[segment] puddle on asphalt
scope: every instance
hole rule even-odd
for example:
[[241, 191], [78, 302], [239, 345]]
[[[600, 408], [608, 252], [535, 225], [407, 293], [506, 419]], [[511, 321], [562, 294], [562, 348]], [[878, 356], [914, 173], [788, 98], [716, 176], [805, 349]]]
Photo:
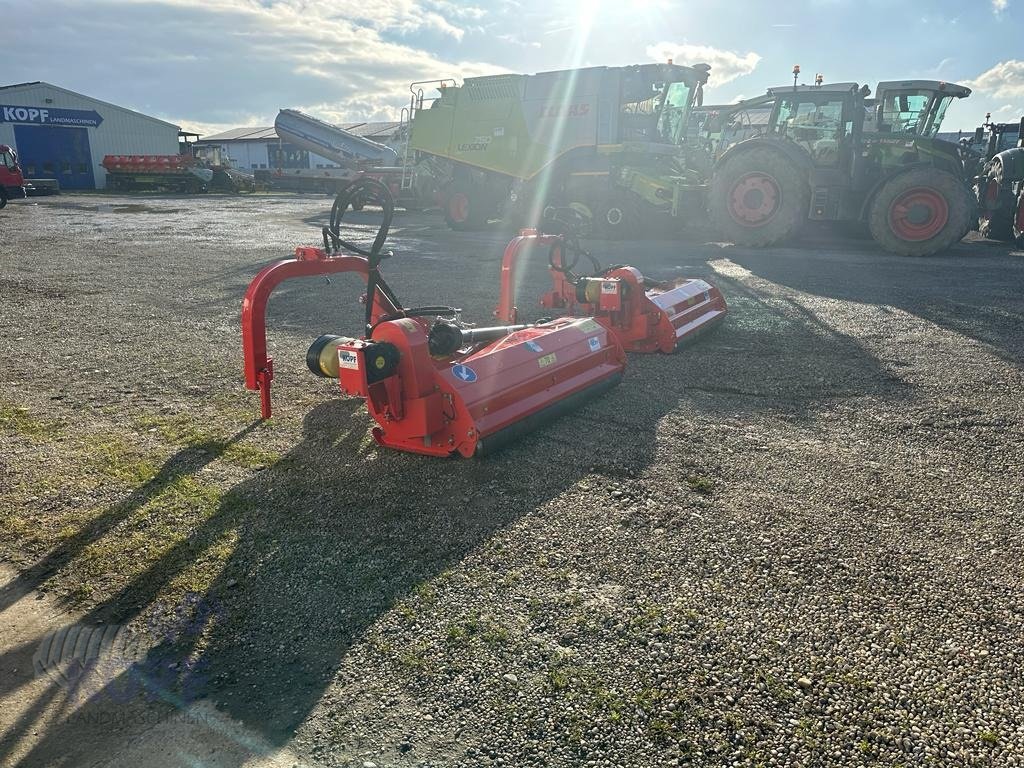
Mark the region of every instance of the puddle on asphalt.
[[186, 209], [168, 208], [156, 208], [142, 204], [101, 204], [96, 207], [97, 212], [110, 213], [156, 213], [167, 214], [181, 212]]

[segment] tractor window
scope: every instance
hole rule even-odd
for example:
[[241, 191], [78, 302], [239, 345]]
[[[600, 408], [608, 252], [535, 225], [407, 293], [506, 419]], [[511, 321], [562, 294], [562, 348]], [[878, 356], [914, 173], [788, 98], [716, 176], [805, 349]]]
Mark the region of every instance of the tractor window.
[[664, 105], [657, 126], [663, 140], [668, 143], [677, 144], [683, 137], [683, 130], [687, 121], [687, 116], [691, 100], [691, 89], [685, 82], [673, 83], [667, 88]]
[[822, 165], [834, 164], [838, 160], [839, 146], [846, 132], [845, 127], [848, 121], [844, 120], [843, 113], [844, 101], [840, 99], [824, 101], [796, 101], [792, 99], [784, 99], [780, 102], [775, 131], [781, 136], [788, 138], [806, 149], [816, 163]]
[[5, 151], [0, 154], [4, 165], [8, 170], [13, 170], [15, 166], [15, 162], [12, 153]]
[[922, 135], [934, 138], [938, 134], [946, 112], [953, 100], [953, 96], [945, 96], [935, 100], [928, 120], [922, 131]]
[[881, 127], [882, 132], [916, 134], [923, 131], [932, 94], [928, 91], [918, 92], [903, 91], [896, 93], [886, 93], [882, 104]]

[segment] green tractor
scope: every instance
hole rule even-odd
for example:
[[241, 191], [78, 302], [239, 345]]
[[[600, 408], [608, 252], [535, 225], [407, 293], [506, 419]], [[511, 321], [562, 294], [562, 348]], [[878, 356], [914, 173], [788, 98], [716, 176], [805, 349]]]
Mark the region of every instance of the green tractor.
[[1024, 117], [1017, 123], [987, 123], [976, 131], [974, 146], [982, 147], [982, 153], [978, 160], [979, 169], [974, 183], [979, 208], [978, 229], [981, 236], [995, 240], [1009, 241], [1024, 245]]
[[681, 148], [691, 108], [702, 101], [702, 90], [711, 69], [706, 65], [680, 66], [669, 63], [616, 67], [597, 67], [522, 75], [501, 75], [466, 79], [461, 86], [439, 82], [439, 97], [429, 102], [414, 83], [408, 148], [415, 164], [445, 162], [448, 176], [442, 182], [442, 203], [448, 225], [457, 230], [476, 229], [496, 218], [510, 218], [522, 224], [535, 223], [548, 206], [573, 207], [594, 235], [621, 237], [639, 234], [652, 214], [665, 219], [690, 204], [696, 210], [702, 206], [704, 171], [696, 170]]
[[742, 245], [767, 246], [795, 235], [807, 221], [863, 222], [883, 249], [902, 255], [928, 255], [946, 249], [971, 230], [975, 204], [959, 146], [936, 138], [944, 116], [952, 100], [966, 97], [972, 92], [967, 87], [933, 81], [880, 82], [873, 100], [869, 88], [853, 83], [772, 88], [766, 96], [736, 106], [748, 111], [755, 106], [771, 106], [766, 125], [753, 137], [711, 152], [716, 157], [707, 203], [711, 220], [725, 238]]

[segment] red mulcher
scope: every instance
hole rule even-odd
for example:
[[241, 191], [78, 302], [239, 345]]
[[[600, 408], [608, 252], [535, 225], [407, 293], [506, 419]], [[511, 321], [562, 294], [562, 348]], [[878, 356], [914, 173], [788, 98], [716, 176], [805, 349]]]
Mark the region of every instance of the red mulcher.
[[[621, 381], [627, 358], [616, 336], [594, 319], [565, 317], [530, 325], [522, 324], [476, 329], [462, 322], [458, 308], [437, 306], [404, 308], [379, 273], [382, 250], [393, 211], [393, 200], [387, 188], [372, 179], [362, 177], [340, 193], [332, 209], [331, 224], [323, 230], [324, 248], [298, 248], [294, 258], [278, 261], [263, 269], [252, 281], [244, 298], [242, 314], [244, 366], [247, 389], [261, 391], [262, 418], [270, 418], [273, 365], [266, 348], [265, 309], [271, 292], [280, 282], [295, 277], [355, 272], [367, 279], [365, 336], [359, 339], [329, 335], [316, 339], [307, 354], [307, 364], [316, 375], [338, 379], [343, 393], [362, 397], [377, 424], [372, 433], [379, 444], [416, 453], [439, 456], [458, 454], [468, 457], [492, 452], [531, 430], [609, 390]], [[371, 249], [364, 250], [339, 238], [341, 218], [352, 203], [382, 206], [385, 219]]]
[[[626, 351], [670, 353], [723, 321], [728, 313], [725, 300], [718, 288], [700, 279], [682, 279], [672, 282], [650, 282], [633, 266], [616, 266], [604, 269], [580, 245], [572, 230], [572, 221], [556, 217], [562, 212], [572, 215], [572, 209], [560, 209], [549, 222], [559, 227], [565, 234], [542, 234], [528, 228], [508, 244], [502, 262], [500, 300], [494, 314], [501, 322], [514, 323], [519, 319], [515, 303], [516, 265], [521, 254], [533, 248], [547, 248], [554, 288], [541, 297], [540, 306], [579, 316], [590, 316], [614, 334]], [[594, 273], [588, 276], [574, 274], [573, 269], [582, 255], [590, 260], [594, 268]]]

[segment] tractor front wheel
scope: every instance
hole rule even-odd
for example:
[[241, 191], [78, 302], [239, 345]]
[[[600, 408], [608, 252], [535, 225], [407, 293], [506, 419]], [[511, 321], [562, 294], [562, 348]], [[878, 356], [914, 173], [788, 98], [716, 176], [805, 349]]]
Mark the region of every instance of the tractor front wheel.
[[902, 173], [886, 183], [871, 202], [868, 221], [872, 236], [884, 249], [899, 255], [914, 256], [931, 255], [944, 250], [960, 240], [968, 228], [974, 205], [963, 183], [950, 173], [932, 168], [923, 168]]
[[0, 186], [0, 210], [6, 207], [8, 200], [7, 194], [5, 190]]

